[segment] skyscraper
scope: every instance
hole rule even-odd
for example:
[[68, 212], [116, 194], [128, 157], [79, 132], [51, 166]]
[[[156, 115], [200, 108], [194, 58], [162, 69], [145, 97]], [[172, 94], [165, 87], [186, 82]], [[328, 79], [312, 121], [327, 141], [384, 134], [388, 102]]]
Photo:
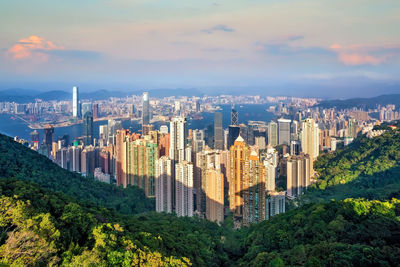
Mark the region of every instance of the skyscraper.
[[122, 185], [125, 187], [128, 185], [134, 185], [143, 189], [147, 197], [155, 197], [156, 160], [158, 159], [158, 145], [151, 140], [139, 139], [140, 135], [132, 134], [128, 131], [124, 130], [125, 131], [118, 131], [117, 138], [116, 154], [117, 158], [117, 185]]
[[290, 126], [291, 120], [285, 119], [278, 119], [278, 144], [281, 145], [281, 144], [290, 145]]
[[144, 92], [143, 94], [142, 101], [142, 125], [148, 125], [150, 122], [150, 111], [149, 96], [148, 92]]
[[169, 154], [171, 159], [174, 160], [174, 164], [183, 161], [185, 158], [185, 151], [187, 144], [187, 133], [186, 118], [180, 117], [175, 117], [171, 120], [170, 125], [170, 152]]
[[179, 162], [175, 166], [175, 211], [178, 216], [186, 216], [193, 217], [193, 164], [186, 161]]
[[287, 180], [287, 195], [290, 197], [295, 197], [299, 195], [303, 192], [305, 188], [309, 186], [310, 182], [310, 162], [311, 160], [309, 155], [302, 154], [298, 156], [291, 156], [287, 161], [287, 174], [286, 172]]
[[83, 103], [82, 105], [83, 119], [83, 141], [85, 146], [92, 145], [93, 145], [93, 121], [92, 104], [90, 103]]
[[160, 159], [156, 160], [156, 212], [166, 212], [171, 213], [173, 207], [172, 192], [173, 188], [172, 187], [172, 161], [166, 156], [162, 156]]
[[238, 123], [239, 125], [238, 114], [237, 110], [234, 109], [234, 105], [232, 105], [231, 114], [231, 125], [238, 125]]
[[299, 123], [297, 121], [293, 120], [291, 123], [291, 141], [297, 141], [298, 139], [298, 127]]
[[40, 139], [39, 138], [39, 134], [35, 129], [34, 131], [30, 133], [31, 138], [31, 142], [37, 147]]
[[206, 198], [206, 218], [211, 221], [215, 222], [222, 223], [224, 219], [224, 177], [220, 169], [210, 168], [206, 170]]
[[281, 192], [269, 191], [267, 192], [266, 201], [266, 215], [265, 219], [267, 220], [271, 218], [273, 216], [277, 215], [281, 213], [285, 213], [285, 192]]
[[317, 158], [319, 154], [319, 130], [318, 126], [312, 118], [308, 118], [303, 121], [302, 122], [301, 143], [302, 153], [310, 155], [311, 162], [310, 169], [310, 175], [313, 176], [313, 163]]
[[272, 121], [269, 123], [268, 130], [268, 144], [273, 147], [277, 146], [278, 144], [278, 126], [276, 122]]
[[243, 187], [241, 191], [243, 196], [243, 225], [248, 225], [251, 223], [257, 223], [261, 221], [265, 220], [265, 180], [266, 176], [265, 167], [259, 160], [258, 154], [254, 151], [252, 151], [249, 157], [248, 167], [248, 171], [245, 172], [246, 175], [243, 177], [241, 182]]
[[79, 88], [76, 86], [74, 86], [73, 89], [73, 100], [72, 104], [73, 108], [73, 117], [77, 118], [81, 117], [79, 105]]
[[223, 134], [222, 117], [222, 113], [220, 112], [216, 112], [214, 115], [214, 149], [224, 150], [223, 149]]
[[43, 154], [48, 154], [45, 156], [49, 157], [52, 149], [52, 145], [54, 137], [54, 127], [53, 127], [49, 124], [45, 126], [44, 131], [44, 138], [43, 143], [47, 149], [47, 153], [43, 151]]
[[229, 191], [230, 209], [233, 213], [235, 217], [242, 217], [243, 213], [243, 203], [244, 205], [243, 197], [244, 185], [243, 181], [249, 174], [249, 165], [248, 167], [249, 162], [250, 150], [241, 136], [239, 136], [235, 141], [233, 146], [230, 147], [230, 172]]
[[240, 127], [237, 125], [230, 125], [228, 128], [228, 144], [227, 149], [229, 150], [232, 145], [234, 145], [235, 140], [237, 139], [240, 133]]

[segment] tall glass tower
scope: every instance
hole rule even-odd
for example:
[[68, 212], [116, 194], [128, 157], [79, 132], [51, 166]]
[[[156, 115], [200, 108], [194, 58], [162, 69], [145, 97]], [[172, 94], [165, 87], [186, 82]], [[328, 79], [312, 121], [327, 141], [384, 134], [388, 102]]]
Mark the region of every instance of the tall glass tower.
[[92, 145], [93, 145], [93, 120], [92, 103], [83, 103], [82, 105], [83, 119], [83, 141], [85, 146]]
[[216, 149], [223, 150], [224, 146], [223, 141], [223, 134], [222, 117], [222, 113], [220, 112], [216, 112], [214, 115], [214, 149]]
[[143, 94], [142, 103], [143, 110], [142, 111], [142, 125], [148, 125], [150, 122], [150, 111], [149, 96], [148, 92], [144, 92]]
[[73, 117], [78, 118], [76, 117], [81, 117], [79, 105], [79, 88], [75, 86], [73, 88], [73, 111]]

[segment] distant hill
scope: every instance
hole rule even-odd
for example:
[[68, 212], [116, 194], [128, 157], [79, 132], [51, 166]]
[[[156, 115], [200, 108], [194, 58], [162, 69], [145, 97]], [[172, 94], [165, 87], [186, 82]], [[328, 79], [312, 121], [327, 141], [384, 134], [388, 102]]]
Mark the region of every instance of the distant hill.
[[375, 108], [379, 105], [384, 106], [384, 105], [393, 104], [397, 106], [395, 107], [400, 107], [400, 94], [392, 94], [388, 95], [383, 95], [371, 98], [355, 98], [343, 100], [333, 100], [323, 101], [315, 106], [325, 108], [349, 109], [354, 107], [358, 108], [367, 109], [371, 109]]
[[[99, 90], [87, 92], [80, 92], [80, 99], [86, 100], [90, 100], [94, 101], [107, 99], [111, 97], [124, 97], [134, 95], [140, 95], [144, 93], [142, 92], [148, 91], [151, 97], [185, 96], [200, 96], [204, 93], [194, 88], [192, 89], [163, 89], [141, 90], [126, 91], [110, 90]], [[60, 90], [45, 91], [45, 92], [35, 90], [19, 89], [0, 90], [0, 102], [6, 102], [27, 103], [32, 101], [37, 98], [45, 101], [56, 100], [72, 100], [72, 91], [68, 92]]]

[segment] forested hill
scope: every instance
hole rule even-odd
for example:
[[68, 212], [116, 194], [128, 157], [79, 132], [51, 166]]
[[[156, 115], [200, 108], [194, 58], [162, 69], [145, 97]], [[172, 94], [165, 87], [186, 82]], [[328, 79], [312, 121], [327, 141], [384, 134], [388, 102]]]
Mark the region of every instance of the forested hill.
[[[395, 199], [388, 201], [375, 201], [349, 199], [342, 201], [331, 201], [306, 205], [277, 216], [260, 224], [234, 231], [231, 217], [227, 218], [222, 226], [196, 218], [178, 218], [174, 215], [152, 212], [131, 214], [147, 210], [152, 204], [145, 204], [143, 192], [135, 187], [125, 190], [89, 180], [60, 168], [47, 159], [4, 136], [0, 136], [0, 251], [0, 265], [33, 266], [58, 265], [69, 266], [275, 266], [332, 266], [336, 265], [351, 266], [396, 266], [400, 261], [400, 202]], [[123, 216], [118, 211], [128, 213]]]
[[111, 185], [95, 181], [91, 179], [83, 177], [79, 174], [68, 171], [60, 167], [45, 157], [14, 141], [9, 137], [0, 134], [0, 179], [9, 178], [15, 178], [36, 183], [42, 187], [50, 190], [62, 192], [83, 202], [89, 202], [113, 209], [121, 213], [128, 214], [134, 214], [142, 212], [154, 210], [155, 206], [154, 200], [146, 198], [143, 190], [136, 187], [129, 187], [124, 189]]
[[365, 198], [382, 200], [400, 197], [400, 122], [395, 123], [396, 129], [392, 129], [386, 126], [379, 126], [379, 128], [388, 130], [383, 135], [373, 138], [368, 138], [365, 136], [361, 136], [356, 139], [348, 146], [333, 153], [328, 153], [320, 156], [314, 164], [314, 168], [319, 175], [318, 182], [310, 187], [303, 197], [304, 202], [315, 202], [323, 200], [335, 199], [356, 198], [361, 197]]
[[170, 214], [149, 213], [136, 215], [120, 215], [110, 210], [89, 204], [84, 205], [62, 194], [39, 188], [37, 185], [15, 179], [0, 179], [0, 265], [29, 266], [61, 265], [66, 266], [283, 266], [395, 266], [400, 262], [400, 202], [396, 200], [382, 202], [351, 199], [303, 206], [249, 228], [233, 231], [231, 222], [227, 222], [221, 227], [214, 223], [194, 218], [178, 218]]
[[356, 107], [357, 108], [368, 109], [372, 109], [377, 107], [377, 105], [386, 106], [384, 105], [393, 104], [399, 107], [400, 103], [400, 94], [392, 94], [388, 95], [383, 95], [371, 98], [355, 98], [343, 100], [331, 100], [323, 101], [315, 106], [323, 108], [349, 109]]

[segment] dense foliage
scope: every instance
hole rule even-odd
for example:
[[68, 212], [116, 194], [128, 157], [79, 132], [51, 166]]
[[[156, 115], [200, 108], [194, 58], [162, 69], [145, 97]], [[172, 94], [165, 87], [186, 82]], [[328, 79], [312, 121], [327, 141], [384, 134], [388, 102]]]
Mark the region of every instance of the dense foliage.
[[384, 201], [386, 202], [348, 199], [344, 201], [306, 205], [249, 228], [233, 231], [229, 222], [222, 227], [210, 222], [193, 218], [178, 218], [174, 215], [151, 213], [135, 215], [120, 215], [111, 210], [88, 204], [84, 205], [63, 194], [42, 189], [36, 185], [14, 179], [0, 179], [0, 263], [7, 264], [38, 266], [52, 264], [68, 266], [123, 266], [138, 265], [159, 266], [164, 265], [185, 266], [189, 265], [200, 266], [262, 266], [305, 265], [316, 266], [325, 265], [366, 266], [389, 265], [395, 266], [400, 260], [400, 200]]
[[120, 213], [131, 214], [154, 210], [155, 206], [154, 200], [148, 199], [144, 196], [144, 191], [136, 187], [129, 187], [125, 189], [99, 182], [83, 177], [79, 174], [68, 171], [63, 169], [45, 157], [15, 142], [10, 138], [0, 134], [0, 178], [15, 178], [36, 183], [42, 187], [55, 191], [62, 192], [84, 202], [87, 201], [101, 205], [105, 207], [113, 208]]
[[84, 205], [61, 193], [56, 193], [41, 188], [34, 184], [12, 179], [0, 179], [0, 245], [0, 259], [4, 264], [30, 265], [63, 264], [67, 266], [104, 266], [108, 264], [112, 266], [146, 264], [150, 266], [158, 266], [164, 264], [179, 265], [217, 266], [227, 259], [220, 241], [222, 228], [215, 224], [204, 220], [185, 218], [178, 218], [174, 215], [151, 213], [136, 215], [121, 215], [111, 210], [88, 204]]
[[378, 199], [382, 200], [400, 196], [400, 129], [391, 130], [390, 127], [385, 134], [372, 138], [361, 136], [354, 140], [354, 142], [348, 146], [333, 153], [328, 153], [320, 156], [314, 164], [314, 168], [319, 175], [317, 183], [312, 186], [305, 195], [302, 200], [306, 202], [315, 202], [319, 200], [339, 199], [343, 199], [351, 197], [362, 197], [370, 199]]
[[245, 241], [245, 255], [239, 260], [242, 266], [264, 266], [271, 263], [278, 267], [280, 263], [292, 266], [396, 266], [400, 261], [400, 200], [395, 200], [382, 202], [378, 201], [369, 201], [361, 199], [346, 199], [348, 200], [307, 205], [284, 214], [274, 217], [270, 221], [255, 225], [249, 230], [249, 234]]

